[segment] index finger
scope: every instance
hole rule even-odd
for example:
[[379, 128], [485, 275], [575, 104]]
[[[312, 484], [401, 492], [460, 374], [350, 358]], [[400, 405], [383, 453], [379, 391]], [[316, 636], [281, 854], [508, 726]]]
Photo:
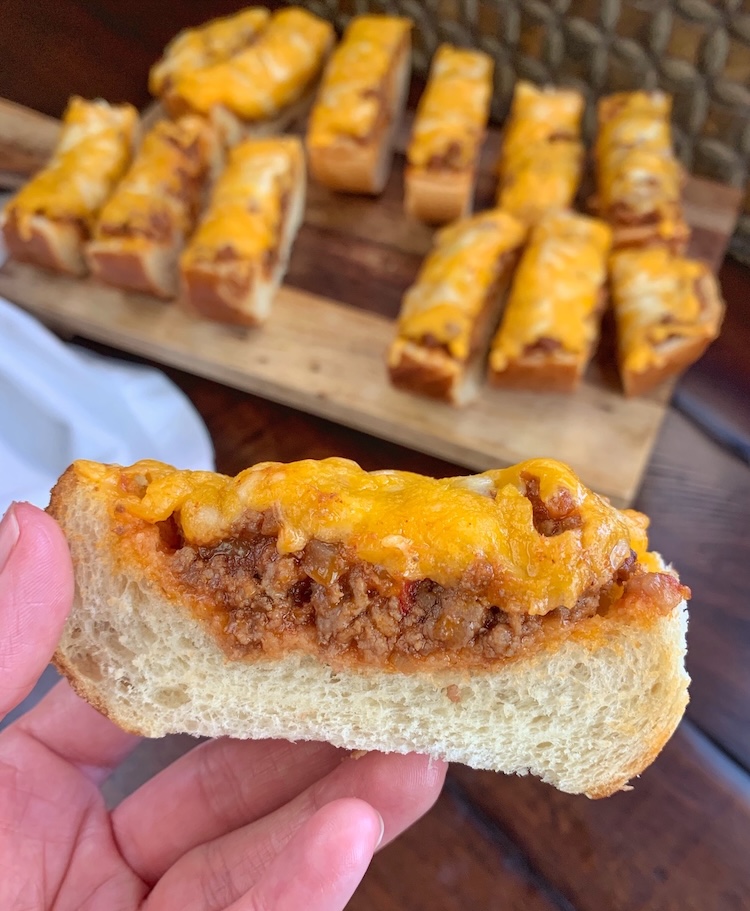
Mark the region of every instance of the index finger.
[[0, 719], [21, 702], [31, 690], [49, 661], [56, 647], [73, 600], [74, 584], [72, 564], [66, 540], [57, 523], [43, 511], [29, 504], [12, 504], [0, 524]]

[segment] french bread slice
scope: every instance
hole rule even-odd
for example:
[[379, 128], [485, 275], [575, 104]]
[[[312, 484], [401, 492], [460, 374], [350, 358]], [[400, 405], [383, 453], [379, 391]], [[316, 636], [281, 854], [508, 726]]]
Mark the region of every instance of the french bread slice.
[[484, 769], [536, 776], [564, 791], [601, 798], [623, 788], [653, 760], [678, 725], [686, 705], [689, 679], [684, 669], [686, 603], [667, 613], [625, 608], [585, 619], [570, 636], [488, 670], [449, 669], [400, 672], [368, 668], [335, 667], [309, 655], [292, 652], [274, 658], [229, 660], [206, 625], [174, 599], [166, 599], [149, 577], [147, 553], [143, 563], [122, 560], [112, 545], [117, 516], [95, 485], [81, 480], [71, 468], [55, 487], [49, 510], [65, 531], [72, 552], [77, 582], [75, 603], [54, 659], [79, 694], [122, 728], [151, 738], [182, 731], [197, 736], [328, 741], [342, 748], [404, 753], [414, 751]]

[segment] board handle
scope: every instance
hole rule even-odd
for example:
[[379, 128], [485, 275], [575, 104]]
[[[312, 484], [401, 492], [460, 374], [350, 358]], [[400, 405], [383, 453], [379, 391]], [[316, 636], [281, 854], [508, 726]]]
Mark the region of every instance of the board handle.
[[13, 102], [0, 98], [0, 189], [16, 189], [45, 163], [53, 151], [59, 135], [60, 121], [54, 118]]

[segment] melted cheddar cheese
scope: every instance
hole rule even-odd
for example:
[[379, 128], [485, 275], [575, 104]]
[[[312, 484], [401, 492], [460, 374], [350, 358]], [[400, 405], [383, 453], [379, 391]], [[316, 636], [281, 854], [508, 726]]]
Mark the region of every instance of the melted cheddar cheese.
[[391, 79], [398, 56], [405, 48], [412, 22], [405, 18], [371, 15], [354, 17], [326, 67], [308, 128], [307, 142], [310, 147], [325, 147], [342, 137], [367, 140], [378, 127], [384, 125], [389, 114], [391, 100], [396, 88]]
[[94, 233], [95, 239], [117, 236], [119, 245], [139, 246], [149, 243], [151, 238], [178, 240], [191, 230], [198, 206], [203, 182], [209, 168], [213, 147], [211, 129], [202, 118], [188, 116], [176, 121], [160, 121], [147, 134], [129, 170], [102, 211]]
[[519, 81], [515, 86], [509, 119], [504, 130], [499, 167], [502, 172], [514, 157], [527, 154], [531, 146], [552, 141], [578, 141], [584, 105], [583, 96], [577, 91], [547, 87], [539, 88], [525, 81]]
[[72, 97], [66, 110], [58, 144], [48, 165], [22, 188], [8, 205], [8, 213], [12, 210], [22, 237], [30, 237], [32, 216], [39, 214], [51, 219], [76, 219], [89, 228], [117, 182], [129, 164], [138, 117], [134, 108], [129, 105], [111, 106], [100, 100], [90, 102], [78, 97]]
[[465, 361], [470, 353], [475, 321], [487, 303], [487, 297], [494, 285], [511, 266], [515, 253], [523, 242], [526, 232], [522, 225], [505, 213], [490, 210], [455, 223], [437, 233], [435, 246], [424, 262], [415, 283], [405, 294], [398, 322], [399, 338], [420, 342], [428, 338], [445, 347], [455, 360]]
[[579, 358], [582, 365], [592, 346], [598, 331], [597, 315], [601, 306], [601, 293], [607, 277], [607, 258], [611, 243], [611, 231], [603, 222], [571, 213], [557, 213], [546, 216], [531, 232], [529, 243], [523, 255], [514, 279], [509, 299], [501, 325], [493, 341], [490, 360], [493, 370], [500, 372], [542, 340], [551, 340], [558, 343], [563, 352]]
[[203, 261], [214, 262], [225, 250], [240, 259], [255, 260], [278, 247], [283, 223], [285, 199], [291, 191], [303, 166], [303, 152], [299, 139], [289, 136], [247, 140], [232, 149], [225, 169], [215, 185], [208, 208], [181, 259], [182, 269]]
[[645, 224], [649, 234], [666, 241], [685, 236], [687, 229], [681, 213], [682, 167], [674, 155], [670, 125], [671, 99], [662, 93], [633, 92], [603, 98], [599, 106], [599, 129], [595, 149], [599, 203], [602, 214], [616, 224], [631, 225]]
[[420, 168], [436, 167], [462, 170], [473, 166], [486, 128], [492, 94], [493, 60], [483, 52], [456, 48], [444, 43], [438, 49], [432, 61], [428, 83], [419, 103], [407, 155], [409, 166]]
[[537, 87], [522, 80], [516, 84], [509, 120], [505, 127], [498, 168], [497, 206], [530, 225], [535, 224], [545, 213], [570, 207], [579, 186], [583, 160], [583, 147], [580, 141], [580, 126], [583, 109], [583, 98], [580, 93], [570, 90]]
[[289, 7], [274, 14], [268, 25], [251, 45], [228, 59], [207, 67], [178, 74], [173, 81], [171, 94], [197, 113], [208, 114], [216, 106], [224, 107], [242, 119], [250, 121], [268, 119], [297, 100], [318, 75], [334, 39], [333, 29], [330, 24], [298, 7]]
[[701, 282], [714, 280], [709, 268], [702, 262], [672, 255], [665, 247], [625, 250], [613, 255], [611, 261], [612, 291], [621, 364], [625, 370], [636, 373], [660, 366], [668, 359], [670, 353], [659, 346], [674, 338], [714, 338], [718, 330], [717, 322], [705, 318], [705, 307], [699, 292]]
[[528, 225], [534, 224], [547, 212], [571, 208], [580, 182], [584, 155], [583, 145], [576, 142], [553, 142], [532, 146], [526, 155], [519, 154], [507, 159], [498, 189], [497, 205]]
[[672, 110], [672, 99], [670, 95], [659, 91], [635, 91], [615, 93], [601, 98], [598, 103], [598, 118], [600, 125], [616, 121], [626, 121], [634, 119], [643, 119], [669, 122]]
[[[80, 480], [96, 486], [97, 494], [120, 525], [128, 519], [153, 524], [174, 517], [188, 545], [212, 547], [233, 539], [247, 512], [271, 511], [279, 527], [276, 546], [280, 553], [298, 553], [312, 540], [344, 546], [359, 559], [383, 568], [395, 578], [430, 579], [446, 587], [457, 585], [478, 562], [491, 567], [490, 596], [501, 597], [505, 611], [540, 615], [560, 607], [572, 608], [583, 594], [608, 584], [633, 551], [648, 563], [647, 517], [632, 511], [620, 511], [586, 488], [567, 465], [543, 458], [474, 476], [438, 480], [402, 471], [364, 471], [354, 462], [337, 457], [319, 461], [308, 460], [287, 464], [263, 462], [232, 478], [207, 472], [178, 471], [160, 462], [145, 461], [126, 468], [77, 461], [73, 467]], [[537, 477], [542, 501], [566, 502], [580, 520], [576, 527], [548, 536], [537, 531], [524, 479]]]
[[201, 69], [228, 59], [253, 41], [268, 23], [271, 13], [263, 7], [250, 7], [230, 16], [214, 19], [196, 28], [183, 30], [167, 45], [163, 57], [151, 69], [149, 76], [149, 89], [156, 97], [169, 87], [169, 83], [182, 74]]

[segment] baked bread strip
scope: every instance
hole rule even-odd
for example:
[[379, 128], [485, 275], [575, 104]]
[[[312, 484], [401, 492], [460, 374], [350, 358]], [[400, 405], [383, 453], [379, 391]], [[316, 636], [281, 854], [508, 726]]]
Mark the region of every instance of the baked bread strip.
[[548, 212], [570, 209], [580, 184], [584, 156], [580, 127], [584, 104], [583, 96], [577, 91], [547, 87], [540, 88], [520, 80], [515, 87], [510, 115], [504, 130], [498, 166], [497, 206], [528, 225], [533, 225]]
[[595, 146], [595, 158], [597, 177], [597, 195], [594, 205], [599, 215], [612, 225], [615, 249], [656, 244], [667, 246], [675, 255], [685, 252], [691, 232], [685, 220], [681, 198], [685, 177], [684, 170], [674, 154], [670, 122], [672, 98], [660, 92], [633, 92], [617, 94], [600, 99], [598, 109], [599, 130]]
[[541, 391], [570, 392], [578, 386], [598, 340], [600, 319], [606, 300], [607, 259], [611, 243], [611, 231], [604, 222], [572, 213], [558, 212], [547, 214], [531, 231], [528, 244], [517, 270], [500, 327], [493, 341], [489, 361], [489, 379], [494, 386]]
[[303, 217], [305, 194], [305, 168], [302, 144], [296, 137], [284, 137], [246, 140], [230, 151], [226, 168], [216, 183], [207, 210], [180, 261], [182, 291], [179, 299], [187, 308], [215, 320], [252, 326], [261, 324], [268, 317], [274, 295], [285, 273], [292, 244]]
[[203, 200], [207, 184], [219, 169], [220, 151], [213, 130], [203, 118], [187, 116], [175, 121], [160, 121], [147, 134], [129, 170], [102, 211], [86, 250], [87, 260], [93, 274], [102, 281], [123, 289], [143, 292], [167, 299], [176, 296], [178, 283], [178, 260], [186, 240], [192, 232]]
[[169, 96], [172, 92], [174, 81], [184, 75], [225, 61], [252, 43], [269, 22], [270, 11], [262, 7], [250, 7], [228, 16], [214, 19], [198, 27], [183, 30], [167, 45], [160, 60], [152, 66], [149, 75], [149, 89], [155, 97]]
[[466, 216], [472, 209], [478, 159], [486, 129], [492, 95], [493, 60], [487, 54], [443, 44], [438, 48], [432, 61], [428, 83], [419, 103], [407, 152], [404, 205], [407, 213], [424, 222], [441, 224]]
[[624, 389], [628, 397], [644, 394], [666, 379], [677, 375], [699, 358], [719, 333], [725, 308], [716, 278], [704, 263], [672, 255], [665, 247], [618, 251], [611, 259], [611, 278], [613, 302], [617, 327], [620, 370]]
[[384, 189], [390, 172], [395, 132], [405, 104], [411, 67], [410, 31], [411, 21], [404, 18], [372, 15], [362, 15], [351, 21], [326, 67], [310, 118], [306, 139], [306, 147], [311, 175], [320, 183], [334, 190], [377, 195]]
[[389, 350], [388, 365], [391, 380], [398, 388], [463, 405], [477, 394], [489, 335], [496, 324], [504, 295], [526, 233], [525, 228], [510, 216], [497, 210], [489, 210], [446, 227], [436, 234], [434, 247], [425, 260], [415, 282], [404, 296], [397, 326], [397, 335]]
[[265, 28], [250, 45], [227, 59], [205, 67], [176, 75], [162, 101], [172, 116], [193, 112], [209, 117], [230, 146], [247, 135], [280, 129], [308, 103], [314, 86], [335, 39], [333, 27], [327, 22], [299, 7], [288, 7], [275, 12]]
[[63, 116], [63, 126], [57, 146], [48, 164], [8, 202], [0, 220], [7, 249], [13, 258], [57, 271], [78, 275], [86, 274], [84, 247], [100, 210], [130, 162], [138, 121], [137, 111], [130, 105], [111, 106], [102, 100], [88, 101], [74, 95]]
[[149, 736], [185, 731], [194, 735], [325, 740], [347, 749], [416, 752], [503, 772], [532, 773], [566, 791], [600, 797], [622, 788], [653, 760], [678, 724], [686, 704], [684, 587], [648, 548], [645, 516], [615, 508], [585, 488], [569, 468], [542, 458], [473, 477], [436, 480], [400, 471], [365, 472], [347, 459], [263, 464], [231, 478], [143, 461], [127, 469], [78, 461], [55, 487], [49, 509], [68, 537], [77, 581], [74, 605], [54, 660], [81, 695], [125, 729]]

